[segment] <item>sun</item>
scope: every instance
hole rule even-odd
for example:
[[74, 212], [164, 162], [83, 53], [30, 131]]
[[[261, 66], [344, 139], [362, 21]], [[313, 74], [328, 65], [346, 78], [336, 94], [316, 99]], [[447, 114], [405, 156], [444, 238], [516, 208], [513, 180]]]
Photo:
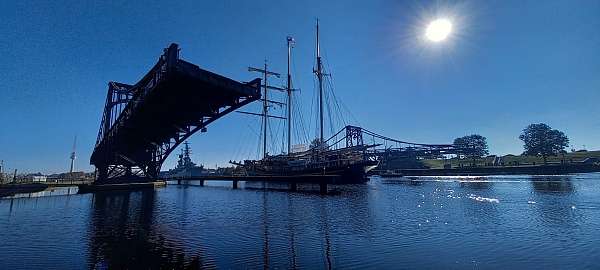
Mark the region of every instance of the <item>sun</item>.
[[435, 42], [439, 42], [443, 41], [448, 38], [452, 31], [452, 24], [450, 20], [442, 18], [436, 19], [430, 22], [427, 27], [425, 33], [425, 37], [430, 41]]

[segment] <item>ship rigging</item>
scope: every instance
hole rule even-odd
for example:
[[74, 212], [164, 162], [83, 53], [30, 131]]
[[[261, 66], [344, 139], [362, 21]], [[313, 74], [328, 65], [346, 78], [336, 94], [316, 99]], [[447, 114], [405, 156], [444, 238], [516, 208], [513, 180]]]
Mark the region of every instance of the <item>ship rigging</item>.
[[[296, 151], [292, 148], [292, 130], [293, 122], [292, 93], [298, 89], [292, 89], [291, 62], [291, 54], [295, 41], [291, 36], [286, 37], [287, 45], [287, 80], [285, 88], [275, 87], [268, 84], [268, 77], [273, 76], [279, 78], [280, 74], [269, 70], [266, 60], [263, 68], [249, 67], [248, 71], [263, 73], [263, 82], [262, 113], [242, 112], [240, 113], [262, 116], [262, 121], [261, 129], [262, 133], [262, 160], [246, 160], [242, 163], [238, 162], [230, 162], [243, 168], [248, 175], [313, 175], [318, 174], [339, 175], [342, 183], [354, 183], [367, 181], [366, 172], [377, 165], [377, 161], [370, 158], [366, 153], [367, 149], [376, 146], [363, 144], [362, 137], [358, 138], [354, 129], [361, 129], [356, 127], [348, 126], [328, 139], [324, 139], [324, 116], [325, 106], [324, 77], [330, 75], [324, 72], [323, 63], [321, 55], [319, 23], [317, 19], [316, 28], [316, 64], [313, 70], [318, 82], [318, 137], [313, 140], [309, 148]], [[267, 148], [267, 133], [270, 118], [274, 118], [286, 120], [287, 128], [287, 150], [278, 155], [269, 155]], [[285, 106], [287, 110], [286, 118], [269, 114], [271, 104]], [[269, 90], [279, 91], [287, 94], [287, 100], [285, 104], [270, 99]], [[338, 147], [343, 139], [337, 139], [344, 129], [346, 146]], [[333, 117], [329, 116], [330, 122]]]

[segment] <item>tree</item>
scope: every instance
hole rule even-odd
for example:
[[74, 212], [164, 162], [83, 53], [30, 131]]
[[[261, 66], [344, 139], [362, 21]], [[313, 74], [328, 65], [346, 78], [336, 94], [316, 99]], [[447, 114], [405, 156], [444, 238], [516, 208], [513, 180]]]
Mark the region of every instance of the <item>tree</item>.
[[473, 134], [454, 139], [454, 143], [455, 147], [465, 150], [466, 154], [465, 155], [473, 160], [473, 165], [475, 162], [475, 160], [489, 154], [488, 149], [487, 141], [485, 137], [478, 134]]
[[326, 142], [320, 142], [322, 141], [318, 138], [315, 138], [310, 144], [310, 149], [314, 149], [323, 150], [328, 148], [328, 146]]
[[548, 156], [555, 156], [562, 152], [569, 144], [569, 138], [562, 132], [552, 128], [546, 124], [542, 123], [537, 124], [531, 124], [525, 128], [519, 137], [524, 143], [524, 155], [537, 156], [541, 156], [546, 164]]

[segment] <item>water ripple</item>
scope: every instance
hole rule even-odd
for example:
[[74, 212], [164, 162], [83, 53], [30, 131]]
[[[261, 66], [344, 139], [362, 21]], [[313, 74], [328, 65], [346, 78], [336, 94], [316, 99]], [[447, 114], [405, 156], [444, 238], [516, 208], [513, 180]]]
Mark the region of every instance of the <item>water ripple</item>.
[[549, 176], [531, 178], [526, 176], [409, 178], [391, 180], [374, 178], [369, 184], [333, 187], [333, 195], [325, 196], [309, 191], [289, 192], [279, 188], [262, 189], [260, 184], [253, 183], [234, 190], [227, 186], [171, 186], [153, 191], [0, 199], [0, 269], [87, 268], [183, 268], [187, 267], [239, 269], [256, 268], [303, 268], [398, 269], [445, 268], [524, 269], [564, 268], [595, 269], [600, 251], [600, 234], [597, 229], [600, 219], [600, 173], [567, 177]]

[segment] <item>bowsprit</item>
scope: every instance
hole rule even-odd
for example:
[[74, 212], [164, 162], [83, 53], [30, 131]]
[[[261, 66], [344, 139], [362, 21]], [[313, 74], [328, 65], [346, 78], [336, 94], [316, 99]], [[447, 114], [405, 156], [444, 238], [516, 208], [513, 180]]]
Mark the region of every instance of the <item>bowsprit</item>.
[[207, 125], [227, 114], [261, 97], [260, 89], [261, 79], [256, 79], [248, 83], [242, 83], [202, 69], [195, 65], [180, 59], [178, 44], [171, 44], [164, 52], [152, 69], [135, 85], [112, 82], [108, 83], [108, 91], [101, 123], [95, 147], [89, 162], [96, 167], [96, 183], [147, 182], [157, 178], [162, 164], [170, 153], [181, 143], [197, 131], [205, 132]]

